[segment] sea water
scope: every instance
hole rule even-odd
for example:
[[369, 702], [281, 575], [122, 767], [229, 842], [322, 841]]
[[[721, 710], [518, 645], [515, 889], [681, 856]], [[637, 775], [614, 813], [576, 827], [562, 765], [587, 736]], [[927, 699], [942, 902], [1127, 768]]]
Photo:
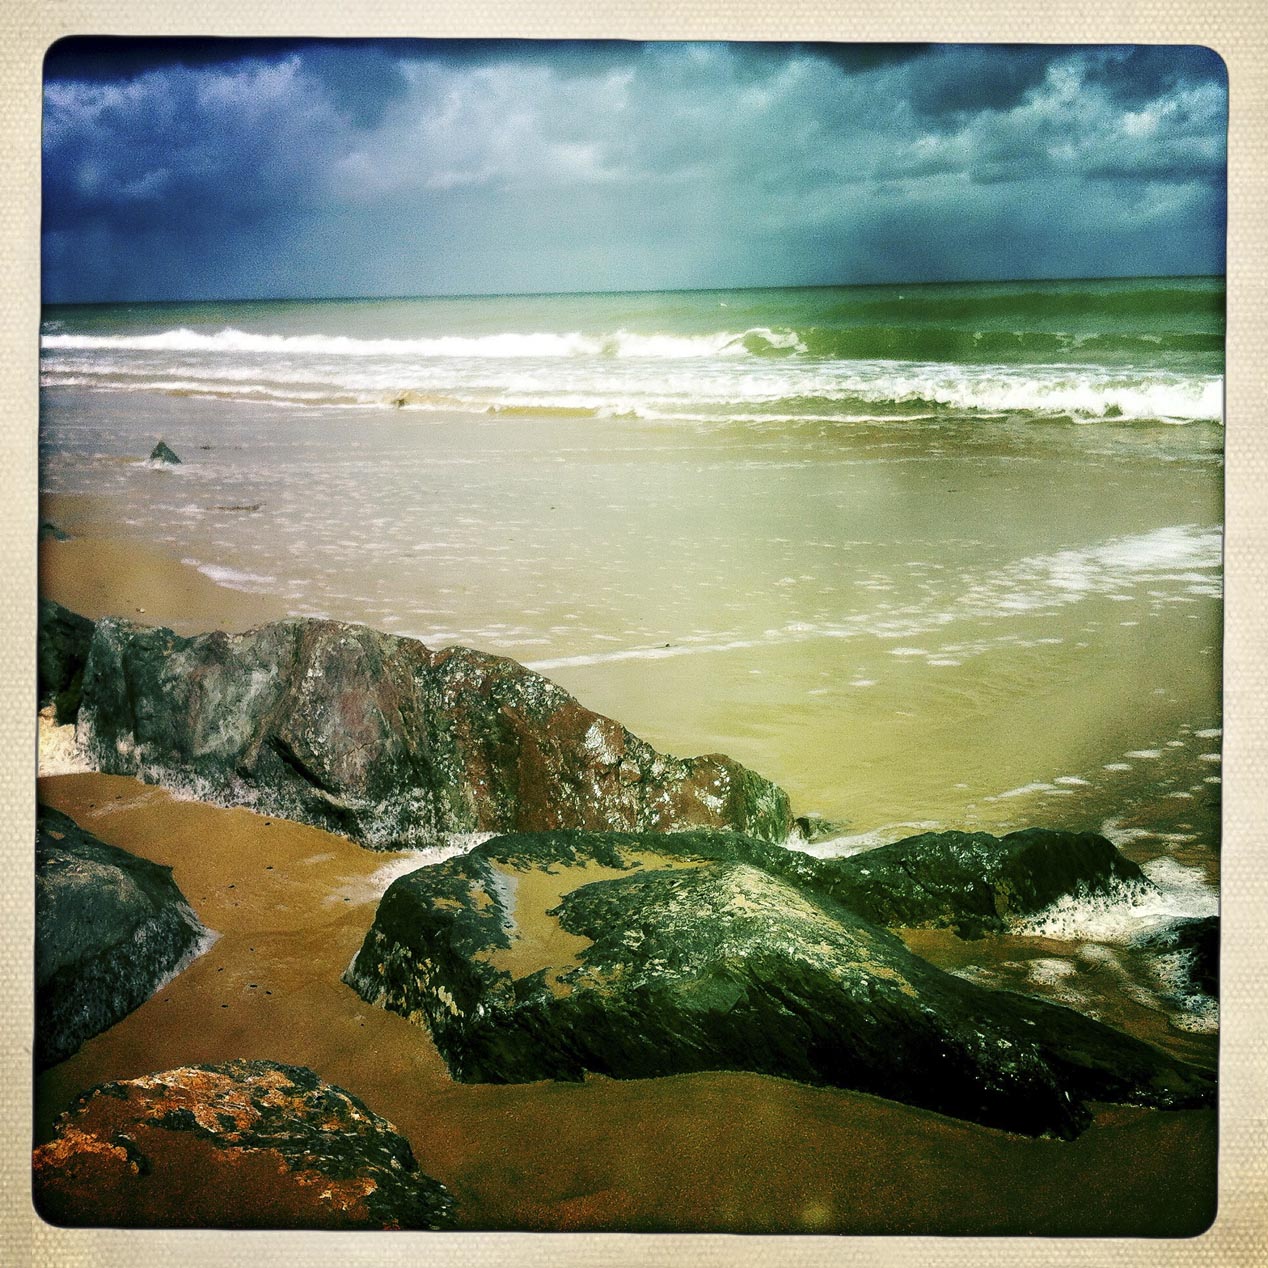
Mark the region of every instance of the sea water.
[[[1218, 871], [1221, 639], [1223, 282], [1181, 278], [627, 294], [47, 307], [41, 331], [41, 491], [93, 497], [113, 535], [155, 543], [225, 586], [280, 595], [291, 612], [359, 621], [436, 645], [463, 644], [517, 658], [672, 753], [727, 752], [788, 788], [796, 809], [840, 824], [819, 852], [845, 852], [934, 826], [1002, 831], [1034, 824], [1104, 831], [1159, 875], [1184, 912], [1211, 908]], [[144, 460], [160, 435], [183, 457], [179, 468], [153, 469]]]

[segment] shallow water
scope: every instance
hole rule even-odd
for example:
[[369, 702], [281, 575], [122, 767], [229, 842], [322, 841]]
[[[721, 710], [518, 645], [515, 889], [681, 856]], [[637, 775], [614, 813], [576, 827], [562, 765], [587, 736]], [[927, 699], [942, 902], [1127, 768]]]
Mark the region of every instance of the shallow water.
[[[44, 399], [45, 491], [101, 498], [82, 526], [64, 497], [66, 528], [155, 541], [224, 585], [274, 594], [295, 614], [326, 614], [420, 637], [431, 646], [459, 643], [510, 655], [543, 671], [591, 705], [674, 752], [726, 751], [786, 785], [800, 809], [848, 820], [859, 832], [895, 821], [1007, 825], [1043, 817], [1087, 824], [1080, 807], [1126, 785], [1163, 788], [1143, 753], [1219, 725], [1221, 490], [1218, 430], [1197, 423], [1143, 437], [1140, 424], [947, 423], [860, 427], [783, 424], [661, 427], [637, 422], [402, 417], [394, 412], [326, 412], [47, 390]], [[185, 460], [170, 473], [119, 459], [145, 454], [160, 430]], [[1188, 788], [1219, 772], [1194, 754], [1179, 780]]]

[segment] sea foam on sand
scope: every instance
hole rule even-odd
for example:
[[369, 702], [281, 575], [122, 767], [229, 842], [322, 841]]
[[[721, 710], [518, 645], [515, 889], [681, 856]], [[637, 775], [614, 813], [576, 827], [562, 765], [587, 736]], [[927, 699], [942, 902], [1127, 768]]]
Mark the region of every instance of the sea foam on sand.
[[86, 772], [92, 770], [76, 740], [76, 727], [72, 724], [57, 726], [52, 705], [38, 712], [38, 775], [50, 776]]

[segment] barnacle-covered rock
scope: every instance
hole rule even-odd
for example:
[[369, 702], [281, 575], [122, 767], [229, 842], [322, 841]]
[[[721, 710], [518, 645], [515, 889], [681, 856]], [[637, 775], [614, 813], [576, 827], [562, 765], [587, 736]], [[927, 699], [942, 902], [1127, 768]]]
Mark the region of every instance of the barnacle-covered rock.
[[390, 1124], [344, 1090], [320, 1080], [312, 1070], [260, 1060], [238, 1060], [215, 1066], [185, 1067], [91, 1088], [58, 1120], [54, 1138], [33, 1152], [34, 1190], [38, 1210], [52, 1223], [83, 1226], [360, 1229], [435, 1229], [453, 1224], [453, 1200], [443, 1185], [420, 1172], [409, 1145]]

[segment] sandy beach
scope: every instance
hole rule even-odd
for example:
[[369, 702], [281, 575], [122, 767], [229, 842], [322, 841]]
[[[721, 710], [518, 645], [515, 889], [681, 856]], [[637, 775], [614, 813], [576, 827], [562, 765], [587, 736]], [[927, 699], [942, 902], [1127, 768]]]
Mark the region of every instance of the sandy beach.
[[[1030, 392], [1025, 373], [972, 363], [956, 383], [973, 398], [938, 411], [909, 399], [912, 373], [946, 387], [951, 370], [876, 362], [845, 404], [820, 396], [853, 362], [668, 358], [679, 416], [627, 412], [613, 391], [661, 392], [659, 361], [597, 353], [579, 363], [604, 407], [569, 413], [574, 358], [493, 357], [483, 332], [506, 316], [499, 302], [469, 301], [476, 354], [426, 366], [482, 398], [461, 408], [254, 399], [253, 375], [270, 391], [302, 374], [367, 378], [413, 372], [415, 352], [380, 355], [374, 324], [449, 320], [420, 300], [414, 307], [264, 305], [233, 318], [262, 328], [242, 370], [219, 313], [182, 312], [201, 333], [132, 334], [147, 317], [119, 309], [56, 318], [102, 324], [104, 345], [101, 391], [75, 377], [98, 370], [95, 347], [52, 349], [42, 401], [41, 519], [57, 526], [40, 543], [41, 594], [90, 619], [111, 616], [184, 634], [245, 630], [284, 617], [325, 617], [514, 658], [669, 754], [724, 752], [787, 790], [796, 814], [818, 813], [837, 825], [818, 849], [845, 854], [930, 829], [1006, 832], [1031, 825], [1103, 833], [1151, 879], [1155, 898], [1132, 908], [1075, 902], [1045, 926], [966, 942], [944, 931], [900, 930], [914, 952], [975, 983], [1075, 1008], [1206, 1070], [1218, 1060], [1216, 1003], [1171, 995], [1138, 931], [1214, 914], [1219, 900], [1221, 428], [1205, 411], [1210, 357], [1164, 390], [1195, 416], [1169, 422], [1062, 413], [1093, 389], [1113, 404], [1160, 391], [1147, 374], [1044, 364], [1034, 374], [1057, 404], [982, 412], [983, 392]], [[866, 1095], [737, 1072], [502, 1086], [454, 1083], [426, 1030], [363, 1000], [341, 980], [392, 877], [429, 859], [380, 853], [273, 816], [196, 803], [118, 776], [63, 772], [40, 779], [40, 798], [107, 842], [166, 865], [216, 942], [146, 1003], [37, 1080], [36, 1140], [82, 1089], [179, 1065], [252, 1057], [307, 1066], [397, 1124], [425, 1170], [452, 1190], [463, 1229], [1190, 1236], [1207, 1226], [1216, 1204], [1216, 1112], [1106, 1107], [1074, 1142], [1016, 1136]], [[617, 322], [615, 298], [529, 300], [524, 323]], [[129, 374], [177, 374], [165, 360], [188, 358], [237, 400], [194, 391], [131, 391]], [[288, 344], [335, 314], [362, 335], [347, 363]], [[687, 328], [714, 320], [715, 299], [648, 299]], [[547, 396], [542, 410], [503, 409], [496, 394], [526, 383]], [[144, 461], [160, 435], [183, 460], [168, 469]], [[782, 396], [772, 404], [745, 396], [750, 372]], [[780, 293], [794, 315], [826, 299]], [[877, 382], [894, 397], [878, 405], [856, 396]], [[969, 297], [986, 311], [1000, 296], [981, 286]], [[1033, 295], [1021, 321], [1048, 311]]]
[[237, 631], [287, 615], [286, 605], [265, 594], [252, 594], [220, 585], [162, 549], [143, 542], [100, 536], [107, 524], [99, 501], [90, 497], [66, 498], [48, 497], [41, 502], [41, 519], [74, 529], [69, 541], [48, 537], [39, 544], [40, 593], [91, 619], [116, 615], [142, 624], [163, 625], [185, 635], [215, 629]]

